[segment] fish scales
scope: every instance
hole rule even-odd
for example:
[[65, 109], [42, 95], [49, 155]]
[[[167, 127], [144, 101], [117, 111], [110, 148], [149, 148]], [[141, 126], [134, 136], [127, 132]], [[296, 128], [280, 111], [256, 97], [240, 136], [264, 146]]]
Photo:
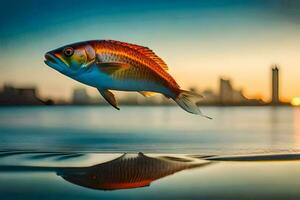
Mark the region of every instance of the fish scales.
[[[141, 71], [145, 70], [150, 77], [144, 76], [142, 77], [151, 82], [150, 80], [157, 81], [173, 90], [173, 92], [179, 92], [179, 87], [175, 80], [158, 64], [155, 61], [136, 50], [126, 46], [116, 43], [109, 41], [93, 41], [96, 51], [96, 53], [100, 58], [102, 62], [111, 62], [115, 61], [120, 62], [124, 62], [130, 64], [132, 64], [133, 68], [132, 70], [134, 71], [134, 68], [141, 68]], [[129, 72], [131, 70], [128, 70], [129, 76], [128, 78], [133, 76], [133, 73]], [[160, 78], [153, 77], [157, 76]], [[135, 74], [138, 75], [139, 78], [139, 74]]]

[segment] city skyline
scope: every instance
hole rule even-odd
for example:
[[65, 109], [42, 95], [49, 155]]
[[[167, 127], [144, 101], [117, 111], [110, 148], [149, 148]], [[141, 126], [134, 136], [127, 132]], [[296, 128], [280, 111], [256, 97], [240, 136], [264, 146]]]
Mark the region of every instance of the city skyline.
[[[279, 70], [278, 65], [274, 65], [272, 66], [271, 67], [272, 71], [272, 75], [270, 79], [270, 85], [271, 89], [269, 93], [270, 95], [269, 97], [265, 98], [263, 98], [263, 96], [252, 95], [248, 96], [244, 92], [248, 90], [247, 89], [240, 86], [239, 85], [240, 90], [236, 92], [242, 92], [242, 94], [245, 98], [252, 99], [260, 99], [266, 102], [271, 102], [275, 104], [280, 101], [285, 102], [292, 102], [294, 98], [290, 99], [286, 99], [279, 95], [279, 78], [278, 72]], [[39, 92], [40, 96], [45, 99], [52, 99], [55, 101], [64, 101], [68, 102], [73, 100], [74, 91], [84, 88], [86, 93], [86, 95], [92, 96], [94, 98], [98, 96], [99, 94], [97, 90], [96, 89], [78, 82], [74, 81], [75, 83], [71, 89], [70, 87], [70, 93], [69, 97], [61, 96], [57, 98], [52, 98], [54, 97], [46, 93], [41, 92], [39, 87], [32, 83], [22, 84], [20, 85], [16, 84], [16, 85], [9, 82], [5, 82], [2, 86], [3, 87], [7, 86], [5, 85], [12, 86], [30, 88], [36, 88]], [[219, 84], [216, 90], [214, 87], [210, 87], [204, 88], [201, 89], [202, 93], [206, 91], [211, 91], [215, 93], [217, 93], [221, 90], [220, 88], [220, 84]], [[236, 79], [229, 76], [218, 76], [218, 80], [217, 78], [216, 81], [224, 80], [224, 82], [229, 81], [231, 85], [231, 81]], [[121, 97], [127, 94], [129, 92], [115, 91], [121, 94]], [[196, 86], [197, 84], [187, 87], [190, 88], [195, 88], [198, 90], [200, 89]], [[274, 70], [275, 72], [277, 68], [276, 80], [278, 81], [274, 81]], [[274, 94], [274, 84], [276, 84], [277, 89], [276, 94]], [[277, 96], [276, 102], [273, 101], [274, 97], [274, 95]], [[294, 99], [298, 99], [297, 95]], [[283, 86], [281, 85], [280, 85], [281, 88]]]
[[[87, 5], [81, 1], [65, 1], [59, 4], [46, 0], [43, 5], [34, 0], [16, 4], [9, 1], [4, 1], [0, 11], [1, 24], [5, 27], [0, 30], [1, 50], [0, 86], [6, 83], [18, 86], [27, 85], [38, 85], [40, 94], [49, 98], [60, 99], [71, 99], [72, 88], [83, 85], [63, 76], [46, 66], [43, 62], [45, 52], [63, 45], [70, 43], [92, 39], [114, 39], [142, 45], [149, 47], [167, 63], [170, 68], [169, 72], [183, 89], [194, 87], [204, 90], [207, 88], [218, 89], [218, 78], [220, 74], [234, 79], [244, 91], [245, 96], [249, 98], [261, 98], [267, 101], [271, 101], [270, 78], [266, 76], [271, 65], [278, 64], [281, 69], [281, 97], [283, 101], [290, 101], [294, 98], [300, 96], [299, 73], [300, 60], [297, 59], [300, 43], [299, 35], [300, 31], [299, 17], [300, 4], [295, 1], [287, 0], [260, 1], [252, 0], [247, 0], [240, 2], [232, 0], [192, 1], [188, 3], [181, 1], [158, 1], [154, 4], [136, 1], [123, 2], [118, 0], [113, 3], [92, 0], [93, 7], [85, 9]], [[97, 95], [97, 89], [88, 87], [88, 94]], [[16, 14], [7, 19], [9, 12]]]
[[[270, 80], [271, 84], [270, 90], [272, 94], [272, 97], [270, 101], [265, 101], [261, 98], [250, 98], [245, 96], [244, 92], [244, 88], [238, 88], [233, 84], [232, 79], [220, 77], [219, 80], [219, 90], [215, 91], [209, 88], [200, 91], [195, 87], [189, 88], [189, 89], [202, 95], [203, 99], [199, 101], [199, 105], [235, 106], [261, 106], [270, 105], [274, 106], [285, 105], [299, 106], [300, 104], [299, 97], [295, 98], [291, 101], [282, 101], [280, 96], [281, 92], [280, 90], [281, 86], [280, 79], [280, 70], [277, 65], [276, 65], [271, 68], [272, 79]], [[38, 94], [38, 87], [25, 87], [17, 88], [11, 85], [4, 85], [2, 90], [0, 90], [0, 105], [54, 105], [52, 104], [61, 105], [107, 105], [107, 102], [98, 94], [95, 96], [88, 94], [87, 87], [75, 87], [72, 91], [72, 96], [70, 100], [62, 99], [51, 99], [43, 97]], [[152, 97], [145, 98], [145, 97], [135, 92], [126, 92], [121, 95], [118, 94], [118, 100], [120, 104], [131, 105], [173, 105], [174, 103], [166, 98], [162, 95], [156, 95]]]

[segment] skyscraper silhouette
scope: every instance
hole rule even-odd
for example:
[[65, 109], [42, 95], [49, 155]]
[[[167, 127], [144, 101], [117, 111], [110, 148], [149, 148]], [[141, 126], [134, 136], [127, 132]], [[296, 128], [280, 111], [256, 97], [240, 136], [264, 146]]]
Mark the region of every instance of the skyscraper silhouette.
[[277, 66], [275, 65], [272, 69], [272, 101], [271, 103], [275, 105], [280, 103], [279, 96], [279, 70]]
[[232, 103], [232, 96], [233, 90], [230, 80], [225, 80], [227, 79], [220, 78], [220, 83], [219, 87], [220, 87], [219, 91], [220, 99], [221, 104], [227, 104]]

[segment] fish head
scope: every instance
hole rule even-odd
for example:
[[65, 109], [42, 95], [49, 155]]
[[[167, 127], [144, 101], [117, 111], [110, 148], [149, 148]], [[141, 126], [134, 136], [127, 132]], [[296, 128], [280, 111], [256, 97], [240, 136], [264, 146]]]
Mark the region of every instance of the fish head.
[[45, 55], [45, 64], [46, 64], [52, 68], [64, 74], [69, 75], [74, 75], [83, 71], [89, 67], [89, 66], [95, 62], [96, 58], [96, 54], [94, 49], [88, 42], [85, 42], [81, 43], [77, 43], [69, 45], [64, 46], [48, 52]]

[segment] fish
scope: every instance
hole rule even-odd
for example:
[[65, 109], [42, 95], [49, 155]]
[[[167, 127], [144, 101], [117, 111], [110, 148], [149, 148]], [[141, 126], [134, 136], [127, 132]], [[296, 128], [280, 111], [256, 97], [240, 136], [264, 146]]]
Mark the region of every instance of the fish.
[[138, 45], [120, 41], [112, 40], [90, 40], [66, 45], [45, 53], [45, 64], [63, 74], [75, 80], [92, 87], [96, 88], [106, 101], [115, 108], [119, 110], [117, 101], [111, 90], [122, 91], [131, 91], [138, 92], [147, 98], [158, 93], [163, 95], [167, 98], [173, 99], [182, 109], [190, 113], [199, 115], [211, 119], [211, 117], [204, 115], [196, 104], [203, 96], [193, 91], [182, 90], [176, 81], [167, 71], [169, 66], [148, 47]]

